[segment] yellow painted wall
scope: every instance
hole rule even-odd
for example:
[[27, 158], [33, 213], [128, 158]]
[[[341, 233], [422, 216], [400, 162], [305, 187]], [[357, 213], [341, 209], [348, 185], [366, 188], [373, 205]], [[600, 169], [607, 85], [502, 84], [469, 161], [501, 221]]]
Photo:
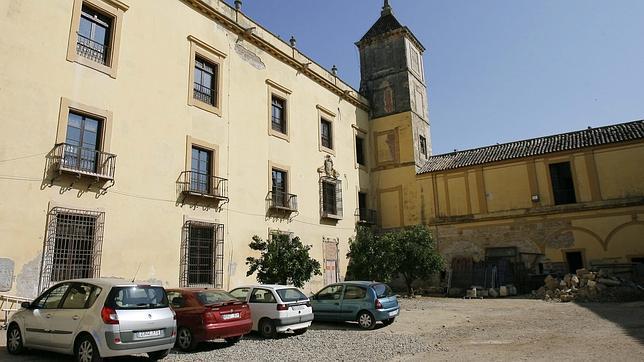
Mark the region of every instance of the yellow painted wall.
[[[38, 279], [47, 213], [52, 204], [78, 209], [104, 210], [105, 220], [101, 275], [132, 277], [139, 266], [138, 279], [160, 280], [165, 286], [177, 286], [179, 281], [179, 258], [182, 226], [186, 218], [222, 223], [225, 227], [224, 288], [254, 281], [246, 275], [245, 257], [250, 253], [248, 245], [253, 235], [267, 236], [269, 228], [291, 231], [313, 246], [312, 256], [322, 262], [322, 237], [339, 238], [341, 275], [346, 270], [347, 241], [354, 233], [357, 190], [369, 187], [368, 172], [360, 171], [355, 163], [353, 126], [369, 130], [368, 113], [288, 65], [180, 1], [164, 2], [163, 6], [152, 0], [125, 1], [131, 7], [124, 13], [118, 71], [115, 79], [95, 70], [66, 60], [73, 0], [51, 0], [45, 5], [36, 1], [6, 1], [0, 3], [0, 122], [2, 128], [0, 135], [0, 187], [0, 256], [14, 260], [16, 267], [13, 293], [34, 296], [33, 281]], [[117, 155], [115, 185], [103, 196], [71, 190], [63, 192], [60, 187], [41, 188], [45, 155], [54, 147], [61, 97], [113, 112], [113, 123], [110, 150]], [[221, 211], [177, 205], [176, 180], [185, 167], [187, 135], [219, 146], [217, 175], [228, 178], [230, 202]], [[222, 117], [187, 104], [190, 68], [190, 34], [227, 55], [222, 65]], [[343, 183], [344, 218], [335, 224], [320, 221], [318, 169], [327, 155], [318, 148], [318, 104], [334, 113], [334, 165]], [[270, 188], [269, 161], [290, 167], [290, 192], [298, 195], [299, 214], [291, 221], [266, 219], [265, 198]], [[289, 141], [268, 135], [269, 119], [267, 78], [291, 90], [289, 101]], [[308, 68], [338, 87], [339, 93], [350, 88], [314, 63]], [[236, 46], [242, 46], [256, 54], [265, 65], [261, 70], [246, 61]], [[290, 47], [259, 27], [254, 31], [279, 49], [293, 53]], [[323, 279], [317, 276], [305, 289], [312, 291], [322, 286]], [[232, 17], [235, 12], [216, 2], [210, 2]], [[47, 29], [46, 41], [32, 29]], [[296, 58], [304, 64], [308, 59], [295, 52]], [[245, 26], [253, 26], [247, 19], [241, 19]]]
[[640, 143], [632, 146], [598, 150], [593, 153], [597, 164], [597, 170], [602, 197], [604, 199], [612, 199], [639, 196], [644, 195], [644, 145]]

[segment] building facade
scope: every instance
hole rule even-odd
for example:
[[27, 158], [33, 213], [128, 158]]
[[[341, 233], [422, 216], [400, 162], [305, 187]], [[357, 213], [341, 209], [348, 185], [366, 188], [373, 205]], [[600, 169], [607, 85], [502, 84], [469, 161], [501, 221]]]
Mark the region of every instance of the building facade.
[[[4, 196], [0, 202], [0, 267], [2, 292], [32, 297], [55, 281], [71, 277], [114, 276], [159, 282], [169, 286], [207, 286], [229, 288], [254, 280], [246, 275], [245, 258], [254, 254], [248, 246], [254, 234], [266, 239], [272, 232], [290, 233], [312, 247], [312, 256], [324, 265], [324, 276], [315, 278], [306, 288], [309, 292], [344, 276], [349, 237], [353, 236], [361, 202], [365, 219], [369, 194], [369, 102], [335, 75], [299, 52], [295, 44], [286, 43], [221, 0], [154, 1], [150, 0], [54, 0], [44, 5], [38, 1], [4, 1], [0, 3], [0, 29], [5, 35], [0, 41], [0, 189]], [[36, 28], [47, 29], [47, 37], [29, 30]]]
[[[348, 245], [358, 223], [389, 229], [419, 224], [430, 226], [449, 267], [483, 260], [519, 262], [534, 273], [559, 272], [593, 264], [637, 262], [644, 256], [644, 126], [642, 121], [433, 156], [422, 43], [396, 19], [387, 0], [377, 21], [356, 44], [360, 53], [362, 83], [358, 92], [298, 50], [294, 39], [286, 43], [244, 15], [239, 2], [236, 9], [219, 0], [132, 1], [124, 0], [52, 0], [45, 5], [36, 1], [2, 1], [0, 9], [0, 154], [0, 292], [32, 297], [55, 281], [73, 277], [114, 276], [159, 282], [166, 286], [208, 286], [228, 289], [255, 279], [246, 275], [252, 235], [268, 238], [272, 233], [287, 233], [312, 246], [311, 255], [323, 265], [324, 273], [305, 286], [307, 292], [344, 278]], [[47, 38], [31, 29], [47, 29]]]

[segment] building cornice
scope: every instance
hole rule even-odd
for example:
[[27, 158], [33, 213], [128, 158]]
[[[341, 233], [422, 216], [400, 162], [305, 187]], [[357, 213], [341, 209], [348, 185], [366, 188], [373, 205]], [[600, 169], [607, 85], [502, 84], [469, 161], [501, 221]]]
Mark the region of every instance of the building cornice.
[[[369, 111], [369, 102], [353, 88], [309, 58], [277, 37], [242, 13], [232, 8], [223, 1], [217, 1], [215, 5], [205, 0], [180, 0], [204, 15], [214, 20], [234, 33], [239, 37], [270, 54], [282, 62], [290, 66], [299, 73], [304, 75], [337, 95], [342, 99], [365, 111]], [[214, 6], [223, 8], [234, 15], [234, 19], [228, 16]], [[253, 27], [261, 31], [261, 36], [254, 31], [248, 31]], [[242, 23], [252, 25], [247, 27], [241, 25]]]

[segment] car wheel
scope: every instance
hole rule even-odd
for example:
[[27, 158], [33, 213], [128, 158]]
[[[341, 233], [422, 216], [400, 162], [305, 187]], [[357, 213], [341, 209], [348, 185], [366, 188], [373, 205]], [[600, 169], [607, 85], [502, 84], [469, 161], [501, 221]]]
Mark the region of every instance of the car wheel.
[[388, 326], [392, 324], [395, 320], [395, 318], [391, 318], [386, 320], [384, 320], [383, 323], [385, 326]]
[[19, 327], [14, 323], [9, 326], [7, 333], [7, 349], [10, 354], [16, 355], [22, 353], [24, 349], [23, 343], [23, 339]]
[[225, 338], [225, 340], [228, 344], [232, 345], [238, 342], [242, 339], [242, 336], [234, 336], [236, 337], [231, 337]]
[[309, 329], [307, 328], [303, 328], [295, 330], [294, 329], [294, 334], [297, 335], [301, 335], [305, 333]]
[[148, 352], [147, 354], [150, 360], [155, 361], [160, 360], [168, 356], [168, 355], [170, 351], [168, 348], [168, 350], [164, 350], [152, 352]]
[[358, 316], [358, 322], [361, 328], [366, 330], [370, 330], [375, 328], [376, 322], [372, 314], [366, 311], [362, 311]]
[[262, 319], [264, 320], [260, 321], [259, 327], [259, 331], [261, 335], [265, 338], [275, 338], [276, 334], [277, 334], [276, 329], [273, 323], [270, 319]]
[[186, 352], [194, 349], [197, 344], [191, 331], [187, 328], [181, 327], [178, 331], [175, 345], [181, 350]]
[[103, 361], [100, 355], [97, 347], [93, 339], [87, 335], [83, 335], [78, 341], [75, 346], [74, 354], [77, 362], [98, 362]]

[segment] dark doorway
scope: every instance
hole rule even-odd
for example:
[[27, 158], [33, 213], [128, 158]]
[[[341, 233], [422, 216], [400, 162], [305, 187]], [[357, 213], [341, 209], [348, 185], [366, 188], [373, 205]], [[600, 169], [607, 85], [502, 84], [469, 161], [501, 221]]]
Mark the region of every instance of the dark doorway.
[[578, 251], [576, 252], [566, 252], [566, 260], [569, 268], [569, 272], [572, 274], [576, 273], [576, 270], [579, 269], [583, 268], [583, 262], [582, 253]]

